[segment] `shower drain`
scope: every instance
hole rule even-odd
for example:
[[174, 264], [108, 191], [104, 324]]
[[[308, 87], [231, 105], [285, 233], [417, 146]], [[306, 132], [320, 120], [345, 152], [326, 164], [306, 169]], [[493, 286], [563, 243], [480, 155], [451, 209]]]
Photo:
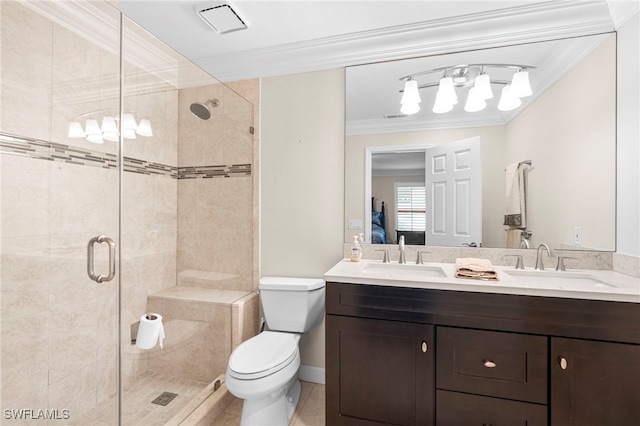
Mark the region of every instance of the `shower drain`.
[[151, 402], [154, 404], [161, 405], [161, 406], [165, 406], [178, 396], [179, 395], [174, 393], [168, 392], [164, 392]]

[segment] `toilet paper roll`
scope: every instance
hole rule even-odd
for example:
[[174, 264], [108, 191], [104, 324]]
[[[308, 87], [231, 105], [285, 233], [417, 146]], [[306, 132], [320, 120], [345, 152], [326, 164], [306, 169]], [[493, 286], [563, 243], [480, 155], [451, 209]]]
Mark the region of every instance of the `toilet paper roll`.
[[153, 349], [158, 343], [162, 349], [163, 345], [163, 341], [165, 334], [161, 315], [156, 313], [149, 313], [142, 315], [136, 339], [136, 347], [143, 349]]

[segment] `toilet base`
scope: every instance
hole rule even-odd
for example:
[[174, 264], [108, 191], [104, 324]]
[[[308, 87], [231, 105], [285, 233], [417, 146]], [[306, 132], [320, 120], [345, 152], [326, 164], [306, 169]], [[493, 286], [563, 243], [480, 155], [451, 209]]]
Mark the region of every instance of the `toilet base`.
[[288, 425], [300, 399], [301, 391], [301, 386], [297, 373], [285, 387], [271, 394], [259, 399], [254, 399], [244, 400], [240, 425], [243, 426], [279, 426]]

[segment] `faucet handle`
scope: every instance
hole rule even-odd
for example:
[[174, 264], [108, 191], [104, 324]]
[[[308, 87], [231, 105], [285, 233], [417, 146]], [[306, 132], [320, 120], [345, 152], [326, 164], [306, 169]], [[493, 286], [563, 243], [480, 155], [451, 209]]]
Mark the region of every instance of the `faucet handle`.
[[564, 262], [565, 259], [571, 259], [575, 260], [577, 258], [566, 256], [558, 256], [556, 271], [566, 271], [566, 268]]
[[383, 249], [381, 250], [374, 250], [377, 252], [383, 252], [384, 254], [383, 259], [383, 263], [390, 263], [389, 255], [389, 251], [387, 249]]
[[523, 262], [523, 256], [521, 255], [506, 255], [506, 257], [516, 257], [517, 259], [515, 267], [515, 269], [525, 269]]
[[432, 253], [429, 251], [418, 251], [417, 253], [416, 264], [423, 264], [423, 256], [421, 255], [425, 254]]

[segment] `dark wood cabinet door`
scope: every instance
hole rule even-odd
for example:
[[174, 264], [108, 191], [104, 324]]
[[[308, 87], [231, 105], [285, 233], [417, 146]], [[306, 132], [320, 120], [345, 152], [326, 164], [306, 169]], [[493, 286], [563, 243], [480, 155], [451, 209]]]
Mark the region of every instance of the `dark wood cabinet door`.
[[327, 315], [326, 320], [326, 422], [331, 425], [365, 425], [384, 424], [433, 426], [435, 420], [434, 343], [433, 326], [418, 324]]
[[552, 426], [640, 426], [640, 345], [633, 345], [561, 338], [552, 338], [550, 367], [551, 371], [551, 396], [550, 405]]
[[489, 425], [522, 426], [547, 426], [547, 406], [503, 399], [447, 391], [437, 390], [436, 399], [436, 422], [438, 426], [485, 426]]

